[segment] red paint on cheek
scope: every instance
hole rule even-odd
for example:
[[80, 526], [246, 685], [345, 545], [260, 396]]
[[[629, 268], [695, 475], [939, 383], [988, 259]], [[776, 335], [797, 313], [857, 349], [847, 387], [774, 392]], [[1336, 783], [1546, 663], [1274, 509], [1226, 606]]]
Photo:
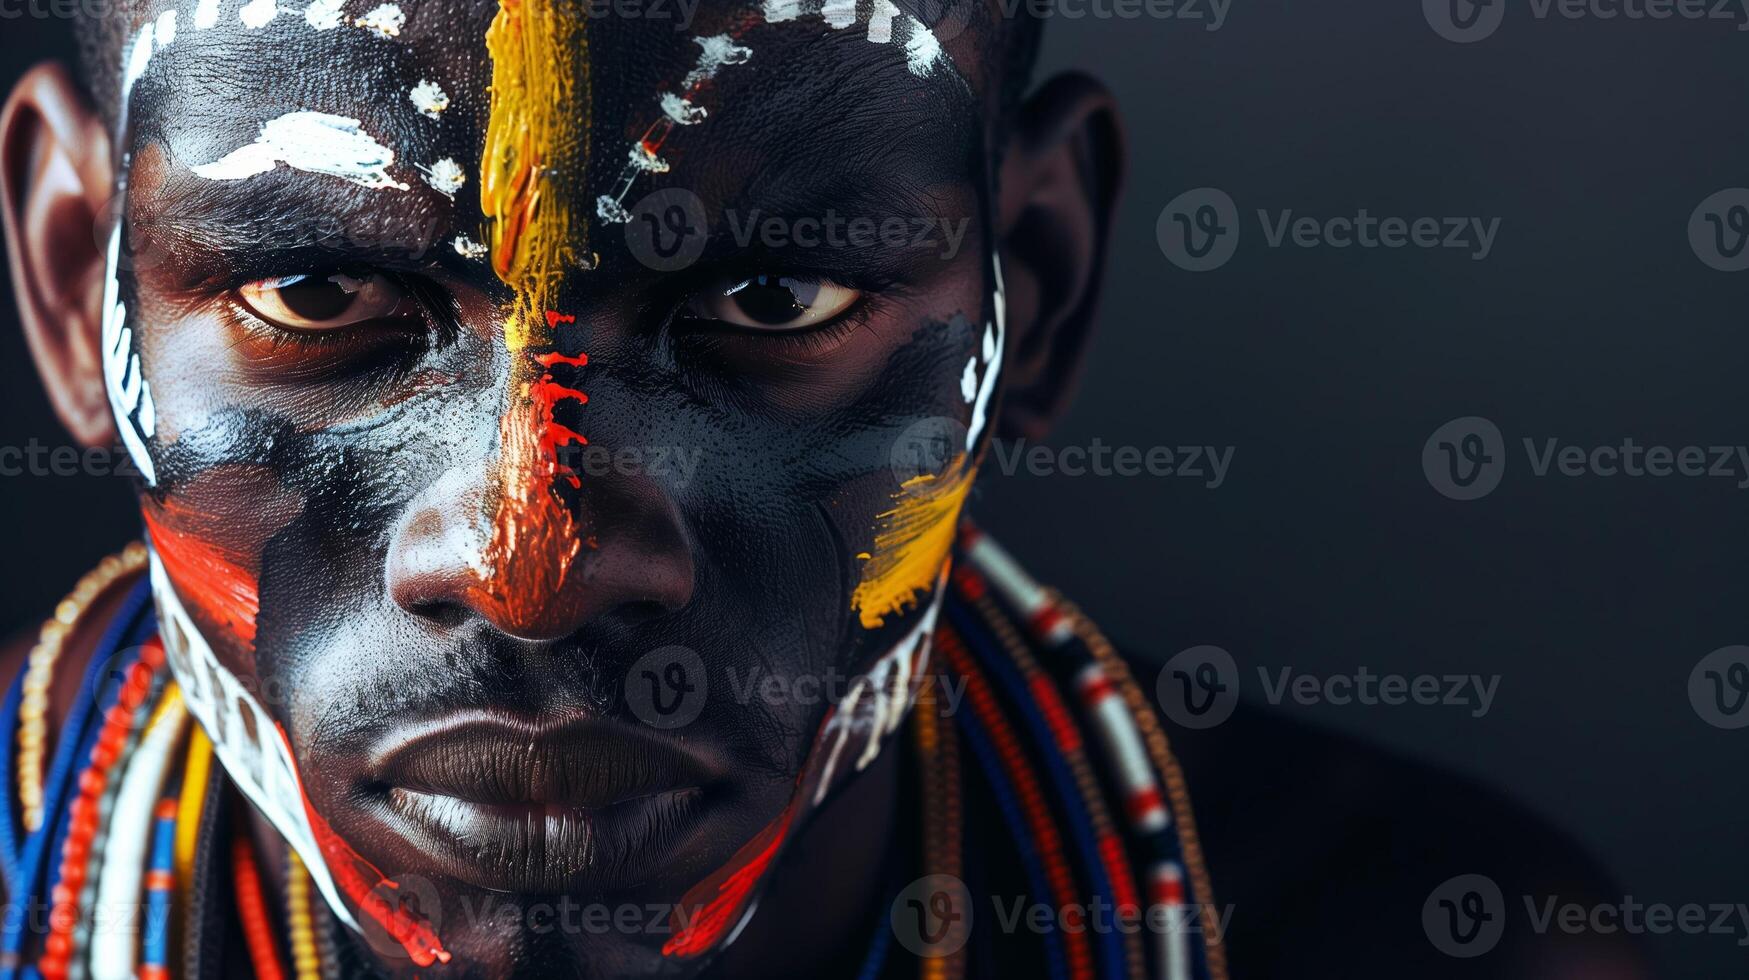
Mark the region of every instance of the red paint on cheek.
[[217, 545], [182, 530], [169, 521], [168, 505], [147, 504], [142, 510], [154, 549], [180, 596], [203, 614], [207, 620], [240, 639], [252, 652], [256, 636], [256, 623], [259, 607], [259, 588], [256, 576], [244, 568], [236, 556], [229, 555]]
[[[663, 945], [663, 955], [685, 957], [696, 956], [710, 951], [736, 925], [755, 886], [765, 874], [787, 835], [797, 804], [792, 801], [782, 814], [739, 850], [726, 865], [687, 892], [676, 909], [674, 920], [676, 934]], [[684, 916], [695, 909], [697, 914], [689, 920]]]
[[[451, 957], [425, 915], [403, 898], [398, 885], [350, 846], [313, 807], [294, 765], [300, 798], [308, 821], [325, 863], [336, 884], [358, 908], [402, 946], [416, 965], [423, 967], [450, 961]], [[282, 725], [276, 725], [279, 737], [292, 757], [289, 740]]]

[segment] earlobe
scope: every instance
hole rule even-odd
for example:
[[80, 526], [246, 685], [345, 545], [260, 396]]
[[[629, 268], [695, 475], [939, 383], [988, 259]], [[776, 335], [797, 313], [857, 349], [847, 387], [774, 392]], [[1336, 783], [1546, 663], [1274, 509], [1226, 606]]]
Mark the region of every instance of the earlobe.
[[114, 175], [109, 136], [64, 67], [55, 63], [35, 66], [18, 82], [0, 115], [0, 211], [8, 247], [8, 265], [26, 338], [53, 407], [73, 438], [85, 446], [112, 444], [116, 434], [104, 387], [100, 354], [101, 306], [105, 276], [107, 228]]
[[1070, 401], [1091, 331], [1125, 157], [1121, 127], [1113, 97], [1100, 83], [1083, 74], [1065, 74], [1051, 79], [1021, 106], [1003, 161], [1000, 179], [999, 236], [1007, 295], [1010, 338], [999, 430], [1003, 436], [1043, 439]]

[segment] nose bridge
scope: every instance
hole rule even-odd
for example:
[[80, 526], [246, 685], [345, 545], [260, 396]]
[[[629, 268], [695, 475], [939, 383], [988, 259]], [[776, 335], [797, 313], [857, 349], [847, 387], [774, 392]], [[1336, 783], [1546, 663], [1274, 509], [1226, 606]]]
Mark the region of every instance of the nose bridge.
[[554, 345], [558, 327], [576, 318], [558, 307], [568, 275], [588, 266], [587, 220], [572, 195], [588, 165], [591, 93], [587, 38], [574, 16], [554, 16], [549, 0], [502, 2], [485, 37], [492, 64], [488, 125], [480, 167], [481, 204], [487, 224], [492, 268], [514, 294], [504, 316], [504, 344], [510, 360], [499, 425], [499, 448], [489, 536], [481, 562], [484, 574], [470, 588], [470, 602], [501, 617], [514, 631], [546, 617], [549, 605], [564, 598], [585, 536], [581, 515], [565, 493], [578, 491], [581, 482], [560, 455], [586, 443], [582, 432], [556, 418], [557, 411], [573, 414], [587, 404], [580, 377], [588, 358], [580, 351], [562, 352]]

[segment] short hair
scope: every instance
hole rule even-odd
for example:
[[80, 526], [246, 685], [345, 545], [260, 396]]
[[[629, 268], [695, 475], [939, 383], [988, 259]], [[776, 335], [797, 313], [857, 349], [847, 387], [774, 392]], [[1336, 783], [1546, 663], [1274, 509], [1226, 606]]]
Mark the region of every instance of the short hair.
[[[97, 13], [84, 4], [73, 25], [81, 74], [87, 94], [107, 119], [114, 123], [119, 112], [118, 91], [124, 47], [134, 26], [136, 8], [146, 0], [116, 0]], [[1034, 4], [1019, 4], [1012, 17], [1004, 17], [992, 28], [992, 68], [999, 73], [999, 134], [1006, 131], [1009, 120], [1020, 104], [1030, 84], [1043, 32], [1043, 18], [1033, 11]], [[965, 0], [925, 0], [943, 7]]]

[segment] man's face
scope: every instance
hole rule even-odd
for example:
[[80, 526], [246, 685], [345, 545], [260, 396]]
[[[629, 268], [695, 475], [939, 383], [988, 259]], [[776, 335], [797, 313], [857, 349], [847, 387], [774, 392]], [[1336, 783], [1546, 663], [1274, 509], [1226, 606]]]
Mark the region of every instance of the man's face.
[[[828, 789], [868, 764], [894, 729], [923, 657], [942, 570], [1001, 364], [1000, 296], [986, 232], [988, 165], [982, 83], [896, 8], [813, 2], [640, 11], [539, 0], [484, 4], [408, 3], [403, 16], [318, 1], [306, 12], [200, 2], [125, 51], [127, 224], [105, 336], [112, 403], [151, 476], [142, 496], [174, 660], [231, 770], [295, 843], [307, 832], [344, 907], [402, 939], [429, 926], [458, 972], [507, 973], [558, 955], [582, 970], [688, 969], [735, 928], [771, 861]], [[692, 919], [632, 931], [554, 930], [469, 913], [491, 895], [689, 906]], [[296, 765], [283, 786], [267, 772], [280, 745]]]

